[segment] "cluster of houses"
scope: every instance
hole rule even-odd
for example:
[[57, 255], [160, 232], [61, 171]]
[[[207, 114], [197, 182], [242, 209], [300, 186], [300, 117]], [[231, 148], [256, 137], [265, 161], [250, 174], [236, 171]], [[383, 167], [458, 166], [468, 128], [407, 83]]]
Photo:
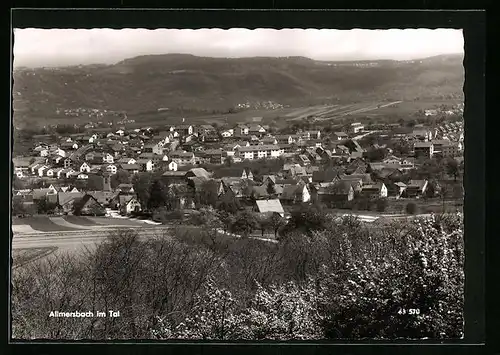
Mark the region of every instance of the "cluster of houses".
[[[14, 195], [28, 203], [33, 203], [43, 195], [55, 201], [64, 213], [74, 212], [73, 202], [85, 197], [88, 201], [82, 205], [83, 211], [90, 205], [119, 209], [126, 214], [144, 209], [139, 202], [131, 185], [123, 184], [114, 189], [109, 185], [110, 177], [123, 171], [131, 175], [146, 171], [159, 172], [167, 187], [178, 190], [179, 206], [191, 208], [195, 197], [206, 181], [217, 181], [219, 198], [251, 199], [255, 201], [275, 201], [268, 203], [260, 202], [254, 206], [260, 211], [259, 206], [283, 206], [314, 201], [351, 201], [357, 196], [376, 198], [394, 198], [419, 197], [426, 193], [428, 181], [414, 180], [404, 183], [399, 178], [416, 167], [416, 158], [420, 156], [432, 157], [437, 154], [454, 158], [463, 148], [461, 140], [453, 141], [422, 127], [417, 127], [406, 137], [413, 140], [414, 154], [408, 157], [386, 156], [380, 161], [368, 163], [364, 157], [366, 151], [354, 137], [365, 131], [363, 125], [355, 122], [347, 132], [332, 132], [326, 136], [319, 130], [300, 131], [293, 134], [270, 134], [269, 126], [253, 123], [217, 129], [210, 125], [176, 125], [160, 130], [149, 127], [117, 130], [103, 129], [60, 137], [57, 142], [35, 144], [31, 156], [13, 158], [14, 172], [19, 179], [45, 180], [49, 188], [15, 191]], [[231, 166], [238, 162], [283, 158], [283, 168], [275, 174], [255, 177], [253, 170]], [[91, 175], [98, 176], [103, 186], [97, 191], [80, 191], [74, 188], [74, 180], [88, 180]]]

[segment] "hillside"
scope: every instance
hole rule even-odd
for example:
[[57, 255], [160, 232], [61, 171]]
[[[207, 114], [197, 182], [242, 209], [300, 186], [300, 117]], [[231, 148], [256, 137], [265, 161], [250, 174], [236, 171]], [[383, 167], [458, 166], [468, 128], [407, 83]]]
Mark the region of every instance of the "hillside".
[[226, 58], [209, 58], [180, 54], [141, 56], [125, 60], [113, 65], [97, 65], [57, 68], [17, 68], [14, 72], [14, 84], [13, 91], [16, 119], [55, 114], [56, 109], [93, 108], [122, 111], [132, 113], [154, 111], [161, 107], [175, 108], [181, 106], [186, 109], [226, 109], [239, 103], [268, 100], [291, 106], [332, 101], [386, 100], [408, 100], [438, 98], [461, 97], [464, 78], [463, 55], [439, 56], [412, 62], [384, 61], [337, 62], [321, 62], [302, 57], [271, 58], [263, 57], [230, 59]]

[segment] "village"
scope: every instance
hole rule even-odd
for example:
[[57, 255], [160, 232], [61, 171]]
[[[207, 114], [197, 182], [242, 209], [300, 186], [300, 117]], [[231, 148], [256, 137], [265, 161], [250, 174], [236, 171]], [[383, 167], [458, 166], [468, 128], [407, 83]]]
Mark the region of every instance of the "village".
[[[459, 120], [429, 127], [422, 124], [411, 127], [391, 125], [373, 130], [358, 122], [346, 124], [341, 132], [328, 129], [300, 130], [292, 134], [286, 134], [263, 124], [236, 124], [232, 126], [193, 125], [187, 124], [114, 130], [110, 128], [90, 130], [86, 133], [61, 135], [56, 142], [35, 142], [30, 156], [14, 157], [14, 216], [44, 214], [106, 215], [139, 216], [161, 222], [167, 220], [156, 212], [166, 210], [190, 211], [208, 205], [235, 213], [245, 208], [258, 214], [277, 213], [286, 218], [294, 208], [310, 204], [319, 204], [334, 211], [363, 211], [378, 214], [415, 214], [460, 209], [462, 204], [463, 141], [463, 121]], [[156, 199], [155, 192], [165, 197]]]

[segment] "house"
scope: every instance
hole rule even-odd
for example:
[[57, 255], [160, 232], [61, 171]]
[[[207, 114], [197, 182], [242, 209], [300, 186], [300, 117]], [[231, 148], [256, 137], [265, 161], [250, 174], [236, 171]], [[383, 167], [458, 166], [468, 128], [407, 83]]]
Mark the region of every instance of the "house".
[[194, 129], [192, 125], [178, 125], [176, 126], [172, 126], [170, 129], [171, 132], [175, 132], [182, 136], [185, 136], [192, 135], [194, 131]]
[[74, 208], [74, 202], [80, 200], [84, 195], [84, 193], [80, 192], [68, 192], [60, 191], [57, 195], [58, 203], [61, 207], [63, 211], [63, 212], [68, 213], [73, 212]]
[[397, 182], [393, 183], [390, 183], [386, 185], [388, 190], [388, 196], [398, 198], [402, 196], [407, 186], [405, 183], [401, 182]]
[[65, 142], [61, 143], [61, 148], [67, 149], [68, 150], [74, 150], [78, 149], [79, 146], [77, 142], [68, 141], [70, 142]]
[[93, 195], [89, 194], [85, 194], [82, 198], [77, 201], [74, 201], [73, 206], [74, 209], [73, 212], [76, 215], [105, 216], [106, 211], [104, 207]]
[[253, 180], [254, 176], [251, 170], [247, 168], [222, 168], [215, 171], [215, 178], [231, 178], [246, 179]]
[[116, 188], [115, 191], [117, 191], [125, 193], [133, 193], [135, 192], [132, 184], [122, 183], [123, 184], [119, 184]]
[[259, 143], [265, 145], [277, 145], [278, 143], [277, 139], [273, 137], [263, 137], [260, 141]]
[[53, 178], [57, 178], [57, 175], [60, 170], [62, 170], [62, 168], [51, 168], [46, 171], [46, 176], [49, 177]]
[[224, 138], [229, 138], [233, 136], [234, 134], [234, 129], [225, 129], [227, 130], [222, 130], [221, 132], [221, 136]]
[[412, 133], [412, 135], [415, 139], [423, 141], [427, 141], [425, 142], [432, 140], [432, 138], [433, 136], [431, 131], [424, 129], [414, 129]]
[[162, 180], [165, 184], [167, 186], [173, 183], [178, 183], [186, 181], [186, 171], [167, 171], [163, 173], [161, 178]]
[[420, 142], [415, 142], [413, 148], [415, 157], [421, 157], [432, 158], [434, 153], [434, 147], [432, 142], [422, 142], [418, 141]]
[[388, 192], [387, 188], [385, 184], [380, 182], [380, 183], [365, 185], [362, 186], [361, 194], [368, 197], [379, 197], [384, 198], [388, 196]]
[[43, 177], [45, 173], [46, 170], [50, 168], [49, 167], [45, 165], [43, 165], [37, 168], [37, 174], [39, 177]]
[[433, 147], [433, 154], [439, 154], [443, 157], [454, 157], [458, 155], [460, 148], [460, 144], [461, 143], [447, 140], [442, 140], [438, 141], [433, 139], [432, 143]]
[[307, 165], [311, 164], [311, 161], [310, 160], [306, 155], [302, 154], [298, 156], [299, 160], [303, 165]]
[[382, 161], [385, 164], [390, 164], [388, 165], [394, 164], [398, 165], [401, 164], [402, 159], [393, 155], [391, 155], [387, 157]]
[[159, 143], [151, 143], [144, 145], [143, 152], [146, 153], [154, 153], [152, 154], [162, 155], [163, 153], [163, 145], [158, 142]]
[[208, 149], [204, 151], [197, 154], [198, 156], [203, 157], [206, 162], [212, 164], [222, 164], [223, 162], [223, 151], [220, 149]]
[[119, 195], [120, 201], [119, 205], [120, 213], [124, 215], [128, 215], [132, 213], [133, 212], [138, 212], [142, 210], [142, 207], [140, 202], [133, 196]]
[[[213, 131], [213, 132], [204, 133], [200, 135], [199, 136], [198, 140], [201, 142], [208, 143], [212, 143], [217, 142], [221, 139], [220, 138], [217, 132]], [[188, 141], [187, 138], [186, 141]], [[195, 136], [190, 136], [193, 137]]]
[[367, 174], [353, 174], [349, 175], [343, 174], [340, 175], [340, 180], [345, 181], [357, 181], [362, 185], [368, 185], [372, 183], [373, 182], [371, 178], [370, 174], [366, 173]]
[[403, 197], [418, 197], [422, 196], [426, 192], [428, 185], [428, 181], [426, 180], [412, 180], [407, 184], [406, 188], [403, 193]]
[[123, 157], [118, 160], [117, 159], [117, 163], [122, 164], [136, 164], [136, 159], [127, 157]]
[[103, 153], [102, 156], [102, 162], [110, 164], [113, 164], [114, 162], [114, 158], [112, 154], [108, 153]]
[[71, 157], [69, 158], [64, 159], [63, 163], [63, 167], [66, 169], [70, 168], [73, 165], [74, 161]]
[[292, 144], [294, 141], [293, 137], [290, 135], [276, 135], [275, 138], [277, 140], [277, 144]]
[[107, 165], [103, 165], [101, 169], [104, 171], [109, 173], [113, 175], [117, 173], [117, 166], [113, 164], [105, 164]]
[[279, 199], [274, 199], [270, 200], [256, 200], [255, 203], [254, 211], [258, 212], [259, 213], [277, 213], [282, 217], [284, 217], [285, 213], [283, 208]]
[[287, 204], [306, 203], [311, 201], [311, 194], [306, 184], [299, 184], [295, 185], [289, 185], [284, 187], [279, 199], [281, 201]]
[[121, 164], [120, 167], [121, 169], [133, 174], [136, 174], [140, 172], [141, 170], [141, 166], [138, 164]]
[[313, 198], [317, 201], [325, 203], [341, 202], [345, 202], [350, 201], [354, 199], [354, 190], [352, 184], [348, 181], [337, 181], [327, 185], [321, 186], [321, 183], [315, 191], [313, 189]]
[[245, 159], [251, 160], [258, 159], [273, 158], [271, 159], [277, 158], [281, 155], [279, 145], [257, 145], [253, 146], [242, 147], [236, 148], [236, 152], [237, 152], [240, 158]]
[[245, 125], [237, 125], [234, 129], [234, 135], [243, 136], [245, 136], [249, 134], [249, 127]]
[[310, 139], [317, 140], [321, 139], [321, 131], [319, 130], [313, 130], [309, 131], [306, 131], [307, 138], [305, 139], [309, 140]]
[[259, 136], [266, 133], [266, 130], [260, 125], [256, 124], [254, 125], [250, 125], [248, 128], [248, 132], [249, 134]]
[[18, 177], [23, 177], [28, 173], [30, 165], [30, 159], [32, 158], [13, 158], [12, 161], [14, 167], [14, 171]]
[[150, 159], [144, 158], [140, 158], [136, 161], [136, 165], [137, 165], [141, 166], [142, 170], [147, 171], [152, 171], [154, 167], [154, 164], [152, 160]]
[[332, 182], [337, 180], [341, 178], [340, 177], [341, 171], [338, 169], [324, 169], [326, 170], [321, 170], [313, 172], [312, 177], [312, 182], [315, 183], [328, 182]]
[[125, 133], [126, 132], [122, 129], [120, 129], [116, 131], [115, 134], [121, 136], [123, 136]]
[[204, 124], [203, 125], [199, 125], [196, 130], [196, 132], [199, 136], [200, 135], [212, 132], [216, 132], [216, 130], [212, 125]]
[[334, 132], [333, 135], [333, 139], [339, 141], [345, 140], [348, 139], [348, 135], [346, 133], [342, 132]]
[[195, 156], [193, 152], [175, 151], [174, 151], [169, 154], [169, 159], [170, 161], [174, 161], [179, 165], [181, 166], [186, 165], [195, 165]]
[[177, 162], [173, 161], [171, 161], [168, 165], [168, 170], [171, 171], [176, 171], [178, 170], [178, 166]]
[[350, 132], [356, 134], [364, 130], [364, 125], [358, 122], [354, 123], [352, 123], [349, 128], [350, 128]]
[[81, 172], [85, 172], [89, 173], [91, 169], [90, 165], [86, 162], [83, 162], [80, 166], [78, 170]]

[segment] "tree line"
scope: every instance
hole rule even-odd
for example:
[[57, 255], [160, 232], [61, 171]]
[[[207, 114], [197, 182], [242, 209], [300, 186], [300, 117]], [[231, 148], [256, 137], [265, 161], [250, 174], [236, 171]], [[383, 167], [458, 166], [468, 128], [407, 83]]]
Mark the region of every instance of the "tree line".
[[[89, 339], [211, 339], [228, 341], [243, 339], [383, 339], [428, 337], [433, 339], [460, 338], [463, 333], [463, 295], [464, 279], [463, 220], [460, 214], [435, 216], [406, 223], [394, 222], [382, 228], [366, 227], [354, 218], [333, 219], [317, 209], [296, 213], [283, 229], [278, 243], [269, 243], [249, 238], [233, 238], [218, 232], [220, 223], [209, 208], [199, 215], [201, 227], [180, 225], [146, 241], [132, 230], [119, 230], [110, 234], [106, 241], [80, 254], [58, 254], [14, 269], [12, 277], [12, 329], [14, 338]], [[120, 318], [48, 318], [51, 310], [65, 311], [74, 309], [98, 311], [120, 310]]]

